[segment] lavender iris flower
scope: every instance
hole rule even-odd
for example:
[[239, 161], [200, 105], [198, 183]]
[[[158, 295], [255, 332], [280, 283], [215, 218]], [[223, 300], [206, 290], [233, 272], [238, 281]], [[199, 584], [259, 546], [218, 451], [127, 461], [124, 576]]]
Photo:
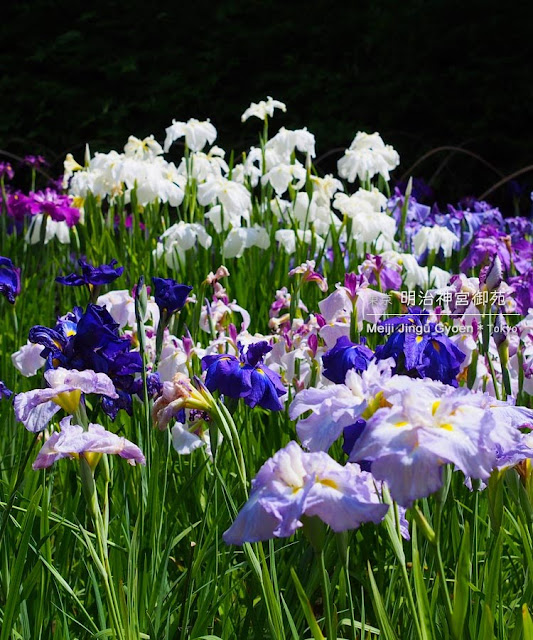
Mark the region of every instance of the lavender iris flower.
[[460, 370], [460, 366], [466, 356], [438, 327], [435, 323], [428, 322], [429, 313], [417, 307], [408, 307], [409, 313], [404, 316], [388, 319], [381, 322], [383, 326], [397, 327], [396, 331], [389, 337], [385, 345], [377, 346], [375, 357], [379, 360], [394, 358], [397, 364], [395, 372], [404, 372], [410, 375], [415, 373], [422, 378], [430, 378], [454, 386], [458, 386], [456, 378]]
[[[521, 433], [519, 442], [517, 443], [515, 447], [506, 450], [501, 447], [497, 447], [497, 456], [498, 454], [497, 464], [498, 468], [510, 467], [520, 463], [524, 460], [533, 458], [533, 432], [528, 433]], [[529, 428], [533, 427], [533, 425], [529, 424]]]
[[50, 387], [43, 389], [36, 389], [19, 394], [15, 397], [14, 406], [16, 419], [23, 424], [30, 431], [35, 433], [43, 430], [55, 414], [62, 408], [68, 413], [74, 413], [79, 406], [81, 394], [94, 393], [112, 398], [119, 398], [111, 379], [105, 373], [96, 373], [90, 370], [80, 371], [60, 368], [47, 370], [44, 375], [46, 380]]
[[343, 384], [346, 378], [346, 374], [349, 370], [354, 369], [359, 373], [367, 369], [369, 363], [373, 356], [373, 352], [362, 342], [361, 344], [352, 343], [347, 336], [341, 336], [337, 341], [334, 347], [323, 355], [322, 360], [324, 368], [323, 375], [336, 384]]
[[20, 269], [15, 267], [10, 259], [5, 257], [0, 256], [0, 293], [4, 295], [11, 304], [14, 304], [16, 296], [18, 296], [21, 290], [20, 281]]
[[512, 427], [502, 428], [487, 408], [485, 398], [479, 394], [453, 392], [450, 387], [426, 380], [405, 380], [399, 386], [391, 406], [380, 408], [369, 418], [362, 434], [357, 440], [350, 456], [350, 461], [371, 460], [371, 472], [375, 478], [387, 482], [392, 498], [407, 508], [416, 499], [430, 495], [442, 486], [442, 466], [447, 463], [453, 464], [468, 477], [487, 480], [496, 463], [496, 452], [495, 439], [500, 439], [508, 446], [512, 444], [517, 435]]
[[291, 442], [263, 465], [252, 483], [252, 491], [249, 499], [230, 528], [224, 533], [223, 538], [227, 544], [241, 545], [246, 542], [255, 542], [277, 537], [287, 537], [293, 535], [297, 529], [303, 526], [302, 516], [317, 516], [337, 532], [358, 528], [361, 523], [370, 521], [378, 524], [384, 517], [389, 506], [381, 503], [371, 475], [361, 471], [358, 465], [348, 464], [343, 467], [324, 452], [305, 453], [296, 442]]
[[217, 390], [223, 395], [234, 398], [242, 398], [252, 408], [258, 405], [266, 409], [277, 411], [284, 408], [279, 398], [287, 393], [279, 375], [263, 364], [263, 357], [273, 349], [265, 340], [246, 347], [239, 345], [240, 357], [227, 354], [221, 355], [207, 355], [202, 360], [202, 369], [207, 372], [205, 383], [207, 388], [211, 391]]
[[60, 422], [61, 432], [54, 432], [50, 438], [46, 441], [33, 464], [33, 470], [48, 468], [58, 460], [67, 457], [74, 458], [91, 453], [96, 454], [114, 454], [126, 459], [130, 465], [145, 464], [145, 457], [137, 446], [125, 438], [112, 433], [106, 430], [100, 424], [89, 424], [87, 432], [81, 426], [71, 424], [72, 417], [68, 416]]
[[122, 275], [124, 268], [122, 267], [114, 268], [118, 261], [113, 259], [110, 263], [95, 267], [81, 258], [78, 262], [82, 271], [81, 275], [72, 273], [67, 276], [62, 276], [56, 277], [56, 282], [68, 286], [81, 286], [85, 285], [92, 286], [99, 286], [111, 283]]

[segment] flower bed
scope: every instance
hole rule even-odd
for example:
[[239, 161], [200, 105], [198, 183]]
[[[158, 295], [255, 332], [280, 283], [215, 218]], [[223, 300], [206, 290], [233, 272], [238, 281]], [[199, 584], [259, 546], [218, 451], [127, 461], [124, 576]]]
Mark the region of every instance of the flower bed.
[[286, 105], [270, 98], [246, 109], [242, 121], [254, 117], [264, 122], [258, 145], [237, 157], [213, 145], [218, 132], [210, 121], [172, 122], [162, 147], [154, 137], [130, 137], [122, 152], [86, 153], [83, 164], [67, 154], [62, 183], [35, 190], [44, 158], [28, 156], [32, 182], [29, 193], [10, 187], [15, 172], [9, 163], [0, 164], [2, 196], [0, 413], [4, 427], [0, 497], [0, 537], [4, 545], [0, 589], [1, 640], [12, 637], [219, 638], [529, 638], [533, 633], [529, 607], [533, 593], [532, 528], [533, 378], [532, 224], [526, 217], [505, 218], [486, 202], [468, 200], [445, 209], [424, 204], [412, 179], [403, 189], [388, 187], [400, 156], [376, 134], [358, 133], [338, 163], [338, 176], [316, 174], [314, 137], [306, 128], [270, 134], [271, 118]]

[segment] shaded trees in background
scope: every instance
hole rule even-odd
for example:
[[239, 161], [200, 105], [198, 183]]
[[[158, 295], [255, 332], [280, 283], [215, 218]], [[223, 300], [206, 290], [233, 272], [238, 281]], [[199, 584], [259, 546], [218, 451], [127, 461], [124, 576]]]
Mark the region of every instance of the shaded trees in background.
[[[378, 131], [401, 152], [403, 171], [433, 146], [458, 144], [482, 156], [504, 174], [532, 163], [531, 140], [528, 134], [532, 116], [533, 92], [528, 74], [533, 48], [521, 6], [450, 0], [338, 4], [322, 1], [288, 3], [278, 9], [267, 2], [235, 0], [218, 4], [202, 1], [185, 5], [97, 0], [90, 4], [35, 0], [6, 6], [0, 27], [3, 107], [0, 119], [0, 148], [22, 153], [39, 150], [47, 154], [59, 171], [66, 150], [80, 156], [86, 141], [95, 150], [121, 149], [129, 134], [144, 136], [153, 133], [161, 140], [172, 118], [211, 117], [219, 132], [219, 144], [239, 151], [257, 141], [257, 123], [240, 124], [239, 115], [252, 102], [271, 95], [288, 103], [288, 114], [276, 117], [276, 125], [307, 127], [316, 134], [319, 154], [348, 146], [357, 130]], [[433, 178], [440, 196], [451, 198], [460, 193], [479, 194], [497, 180], [499, 175], [470, 156], [437, 154], [418, 167], [418, 174]], [[332, 153], [319, 167], [329, 171], [338, 157]], [[524, 176], [525, 187], [533, 182], [531, 174]]]

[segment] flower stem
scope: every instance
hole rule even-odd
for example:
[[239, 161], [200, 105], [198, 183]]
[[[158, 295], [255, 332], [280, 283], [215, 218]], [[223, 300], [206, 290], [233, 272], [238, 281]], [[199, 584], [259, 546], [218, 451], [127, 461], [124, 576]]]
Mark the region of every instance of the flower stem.
[[337, 638], [336, 628], [334, 622], [332, 614], [330, 592], [329, 576], [326, 570], [324, 554], [324, 550], [322, 549], [319, 554], [320, 571], [323, 594], [324, 609], [327, 640], [336, 640]]
[[106, 527], [99, 507], [95, 480], [94, 479], [93, 471], [83, 455], [80, 458], [80, 472], [83, 490], [87, 503], [90, 514], [93, 520], [98, 546], [98, 553], [102, 569], [100, 570], [103, 580], [109, 607], [112, 627], [116, 638], [119, 640], [126, 640], [124, 629], [121, 618], [118, 600], [114, 587], [109, 560]]
[[435, 524], [434, 528], [435, 532], [435, 538], [433, 545], [435, 550], [437, 565], [437, 570], [441, 580], [442, 590], [444, 595], [446, 607], [446, 613], [449, 624], [451, 624], [452, 615], [453, 611], [450, 597], [446, 581], [444, 565], [441, 551], [440, 540], [442, 509], [443, 503], [437, 499], [435, 517]]
[[[402, 572], [402, 576], [405, 583], [408, 601], [416, 628], [417, 635], [420, 640], [423, 640], [423, 637], [417, 608], [413, 596], [406, 565], [405, 556], [399, 557]], [[399, 513], [398, 504], [394, 501], [392, 507], [394, 510], [394, 517], [396, 532], [401, 545], [401, 537]]]

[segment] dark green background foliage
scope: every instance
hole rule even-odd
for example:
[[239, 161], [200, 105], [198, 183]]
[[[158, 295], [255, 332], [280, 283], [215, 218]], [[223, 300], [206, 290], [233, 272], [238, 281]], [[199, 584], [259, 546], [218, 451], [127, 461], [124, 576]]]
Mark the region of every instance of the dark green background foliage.
[[[45, 152], [59, 166], [66, 150], [80, 157], [86, 140], [93, 150], [121, 149], [130, 132], [142, 137], [153, 132], [160, 141], [172, 119], [211, 118], [218, 130], [220, 145], [240, 151], [257, 140], [258, 123], [251, 121], [241, 126], [239, 117], [248, 104], [270, 95], [287, 103], [288, 114], [276, 117], [276, 125], [307, 127], [317, 135], [318, 155], [349, 144], [357, 130], [378, 131], [399, 150], [403, 162], [396, 177], [432, 147], [457, 144], [479, 154], [504, 174], [533, 163], [531, 128], [533, 93], [530, 72], [533, 48], [526, 2], [494, 3], [484, 1], [428, 0], [344, 2], [323, 1], [275, 3], [250, 0], [201, 1], [167, 3], [139, 1], [50, 2], [34, 0], [3, 5], [0, 29], [2, 79], [1, 84], [0, 148], [16, 153]], [[425, 161], [415, 172], [433, 180], [440, 196], [479, 194], [498, 180], [498, 173], [466, 155], [440, 153]], [[334, 170], [337, 154], [318, 162], [323, 171]], [[532, 183], [530, 173], [521, 182]]]

